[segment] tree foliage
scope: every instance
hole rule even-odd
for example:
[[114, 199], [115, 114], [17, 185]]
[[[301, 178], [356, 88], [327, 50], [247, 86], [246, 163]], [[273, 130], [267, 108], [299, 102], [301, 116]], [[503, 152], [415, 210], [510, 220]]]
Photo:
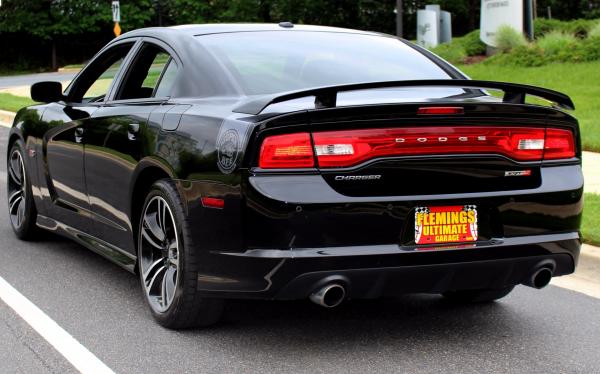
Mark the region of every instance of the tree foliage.
[[[394, 12], [396, 4], [394, 0], [175, 0], [121, 0], [121, 27], [124, 32], [141, 27], [196, 23], [225, 22], [273, 22], [288, 21], [300, 23], [346, 27], [394, 34], [396, 16]], [[82, 61], [90, 57], [90, 49], [95, 49], [112, 38], [111, 0], [2, 0], [0, 11], [0, 49], [11, 52], [18, 61], [34, 60], [39, 53], [47, 53], [50, 46], [58, 45], [60, 55], [64, 62]], [[403, 0], [405, 37], [413, 39], [416, 33], [416, 12], [427, 4], [440, 4], [442, 8], [453, 13], [453, 30], [455, 35], [463, 35], [479, 27], [480, 0]], [[600, 0], [536, 0], [538, 15], [545, 16], [547, 7], [551, 7], [553, 18], [566, 19], [600, 17]]]

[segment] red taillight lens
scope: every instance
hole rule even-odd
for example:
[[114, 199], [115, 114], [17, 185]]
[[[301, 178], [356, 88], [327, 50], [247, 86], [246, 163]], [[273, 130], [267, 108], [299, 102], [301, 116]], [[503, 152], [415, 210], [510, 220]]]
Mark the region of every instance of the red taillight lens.
[[314, 167], [314, 157], [313, 150], [309, 133], [297, 133], [293, 134], [289, 134], [272, 136], [265, 139], [261, 147], [259, 159], [259, 167], [267, 169], [272, 168], [309, 168]]
[[223, 209], [224, 207], [224, 200], [219, 198], [205, 197], [201, 197], [201, 202], [204, 207], [210, 208]]
[[319, 168], [351, 167], [371, 159], [383, 157], [461, 154], [500, 154], [518, 161], [539, 161], [571, 158], [575, 156], [575, 138], [570, 130], [518, 127], [465, 126], [466, 127], [420, 127], [377, 129], [344, 130], [313, 133], [314, 153], [309, 132], [272, 136], [265, 139], [261, 148], [259, 162], [260, 168], [310, 168], [315, 166], [314, 158], [316, 154]]
[[547, 129], [544, 152], [544, 160], [563, 159], [575, 157], [575, 140], [573, 134], [570, 130], [558, 129]]
[[464, 114], [464, 107], [420, 107], [417, 112], [418, 115], [455, 115]]
[[[542, 128], [474, 126], [470, 127], [420, 127], [385, 129], [374, 129], [320, 132], [312, 134], [319, 167], [328, 168], [352, 166], [368, 160], [380, 157], [457, 154], [501, 154], [519, 161], [540, 161], [545, 153], [552, 152], [553, 158], [566, 158], [574, 156], [574, 144], [572, 132], [563, 130], [549, 130], [549, 143], [546, 142], [546, 130]], [[566, 152], [567, 147], [570, 153]]]

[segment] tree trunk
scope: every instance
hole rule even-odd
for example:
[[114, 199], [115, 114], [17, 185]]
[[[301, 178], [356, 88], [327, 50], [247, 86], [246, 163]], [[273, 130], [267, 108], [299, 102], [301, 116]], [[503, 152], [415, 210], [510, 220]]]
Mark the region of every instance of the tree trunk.
[[480, 25], [476, 25], [477, 16], [480, 10], [479, 3], [480, 5], [480, 0], [469, 0], [468, 21], [469, 30], [473, 30], [480, 27], [478, 26]]
[[57, 57], [56, 48], [56, 42], [54, 38], [52, 38], [51, 43], [51, 57], [52, 71], [57, 71], [58, 69]]
[[396, 33], [398, 37], [403, 37], [403, 0], [397, 0], [396, 5], [397, 14], [396, 15]]

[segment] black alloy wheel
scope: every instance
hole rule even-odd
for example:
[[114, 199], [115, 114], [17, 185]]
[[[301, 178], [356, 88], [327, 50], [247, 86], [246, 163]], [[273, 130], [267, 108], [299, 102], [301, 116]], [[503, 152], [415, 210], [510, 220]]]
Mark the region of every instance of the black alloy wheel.
[[8, 208], [11, 225], [16, 235], [21, 239], [26, 240], [31, 239], [36, 231], [36, 224], [37, 213], [34, 202], [23, 153], [24, 147], [23, 143], [19, 140], [14, 143], [10, 151], [7, 162], [7, 182]]
[[147, 195], [140, 215], [138, 237], [138, 259], [140, 279], [144, 295], [154, 318], [164, 327], [178, 329], [211, 325], [218, 321], [223, 311], [223, 300], [201, 297], [197, 289], [198, 269], [202, 248], [193, 242], [187, 216], [177, 189], [173, 181], [163, 179], [154, 183]]
[[172, 212], [165, 199], [160, 196], [154, 196], [147, 204], [143, 211], [140, 242], [140, 269], [148, 301], [153, 310], [160, 313], [165, 312], [172, 303], [177, 285], [177, 274], [179, 266], [179, 256], [177, 232]]

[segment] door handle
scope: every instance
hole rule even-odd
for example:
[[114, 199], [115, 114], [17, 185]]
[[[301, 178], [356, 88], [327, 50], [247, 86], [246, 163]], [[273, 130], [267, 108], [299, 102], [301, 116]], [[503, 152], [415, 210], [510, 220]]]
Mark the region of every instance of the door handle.
[[84, 132], [85, 132], [83, 127], [78, 127], [76, 128], [75, 129], [75, 142], [77, 143], [81, 143], [83, 138]]
[[134, 140], [136, 139], [140, 129], [140, 125], [137, 123], [132, 123], [128, 125], [128, 139], [130, 140]]
[[140, 125], [136, 123], [132, 123], [128, 125], [128, 131], [133, 134], [135, 134], [139, 133]]

